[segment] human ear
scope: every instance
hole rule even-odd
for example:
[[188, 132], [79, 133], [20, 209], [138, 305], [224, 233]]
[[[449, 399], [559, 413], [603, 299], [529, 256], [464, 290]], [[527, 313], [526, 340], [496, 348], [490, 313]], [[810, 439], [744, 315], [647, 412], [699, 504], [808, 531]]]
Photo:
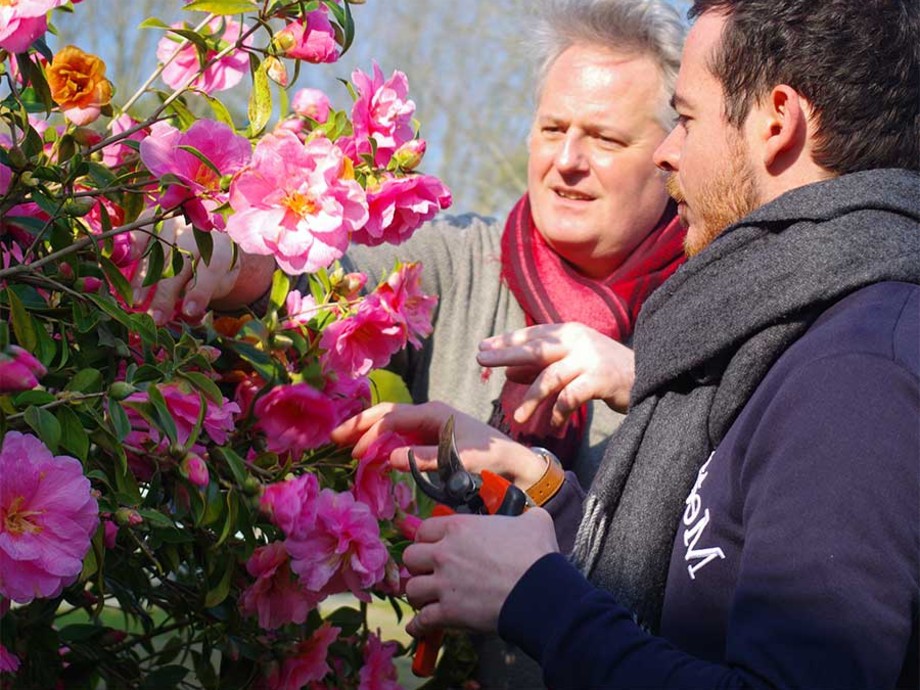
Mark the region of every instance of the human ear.
[[808, 104], [800, 94], [788, 85], [779, 85], [774, 87], [762, 104], [760, 110], [761, 119], [759, 135], [762, 145], [763, 164], [769, 169], [778, 164], [783, 164], [797, 157], [802, 151], [808, 134]]

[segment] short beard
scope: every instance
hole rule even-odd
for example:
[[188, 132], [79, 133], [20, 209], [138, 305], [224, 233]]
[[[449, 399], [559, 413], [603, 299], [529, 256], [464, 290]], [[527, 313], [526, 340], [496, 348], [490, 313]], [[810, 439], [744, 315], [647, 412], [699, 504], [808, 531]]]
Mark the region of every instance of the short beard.
[[[702, 186], [691, 207], [695, 218], [692, 228], [685, 237], [684, 248], [687, 256], [694, 256], [704, 249], [729, 226], [745, 217], [760, 205], [760, 194], [746, 149], [740, 139], [730, 135], [729, 142], [730, 151], [727, 166]], [[667, 180], [667, 191], [677, 202], [686, 201], [674, 173]]]

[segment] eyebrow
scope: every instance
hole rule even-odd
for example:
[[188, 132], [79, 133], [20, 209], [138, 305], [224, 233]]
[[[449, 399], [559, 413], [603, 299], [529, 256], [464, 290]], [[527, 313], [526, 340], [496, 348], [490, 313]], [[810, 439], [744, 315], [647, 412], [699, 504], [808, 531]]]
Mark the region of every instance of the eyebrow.
[[686, 99], [675, 93], [670, 100], [670, 104], [671, 108], [676, 110], [679, 107], [683, 107], [687, 108], [690, 105]]

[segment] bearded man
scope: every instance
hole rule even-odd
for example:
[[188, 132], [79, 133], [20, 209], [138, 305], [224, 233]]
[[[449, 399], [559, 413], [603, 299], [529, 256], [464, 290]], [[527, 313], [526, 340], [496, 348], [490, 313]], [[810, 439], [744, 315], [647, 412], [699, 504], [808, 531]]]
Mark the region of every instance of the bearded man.
[[[570, 560], [558, 553], [557, 536], [571, 527], [578, 491], [565, 489], [519, 518], [455, 516], [426, 520], [403, 558], [412, 575], [406, 594], [419, 611], [408, 628], [416, 637], [440, 626], [496, 631], [539, 661], [550, 687], [739, 687], [874, 688], [917, 687], [920, 592], [920, 351], [920, 7], [911, 0], [696, 0], [673, 101], [680, 120], [654, 155], [666, 173], [687, 233], [688, 262], [646, 301], [634, 337], [636, 368], [628, 416], [611, 441], [588, 495]], [[526, 489], [546, 471], [544, 458], [466, 417], [455, 416], [460, 451], [467, 469], [493, 468]], [[363, 447], [385, 431], [413, 428], [434, 435], [451, 411], [443, 405], [373, 407], [335, 430], [334, 439]], [[404, 467], [405, 448], [390, 459]]]

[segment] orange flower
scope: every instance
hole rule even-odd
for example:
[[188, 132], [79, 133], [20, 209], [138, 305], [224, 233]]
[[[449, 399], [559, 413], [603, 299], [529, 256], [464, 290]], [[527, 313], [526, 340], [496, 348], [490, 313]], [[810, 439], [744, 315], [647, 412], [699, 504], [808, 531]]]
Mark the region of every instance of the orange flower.
[[105, 78], [105, 62], [95, 55], [86, 53], [74, 46], [67, 46], [56, 54], [46, 74], [52, 98], [61, 108], [67, 118], [78, 125], [84, 125], [97, 119], [102, 107], [109, 103], [113, 94], [112, 84]]

